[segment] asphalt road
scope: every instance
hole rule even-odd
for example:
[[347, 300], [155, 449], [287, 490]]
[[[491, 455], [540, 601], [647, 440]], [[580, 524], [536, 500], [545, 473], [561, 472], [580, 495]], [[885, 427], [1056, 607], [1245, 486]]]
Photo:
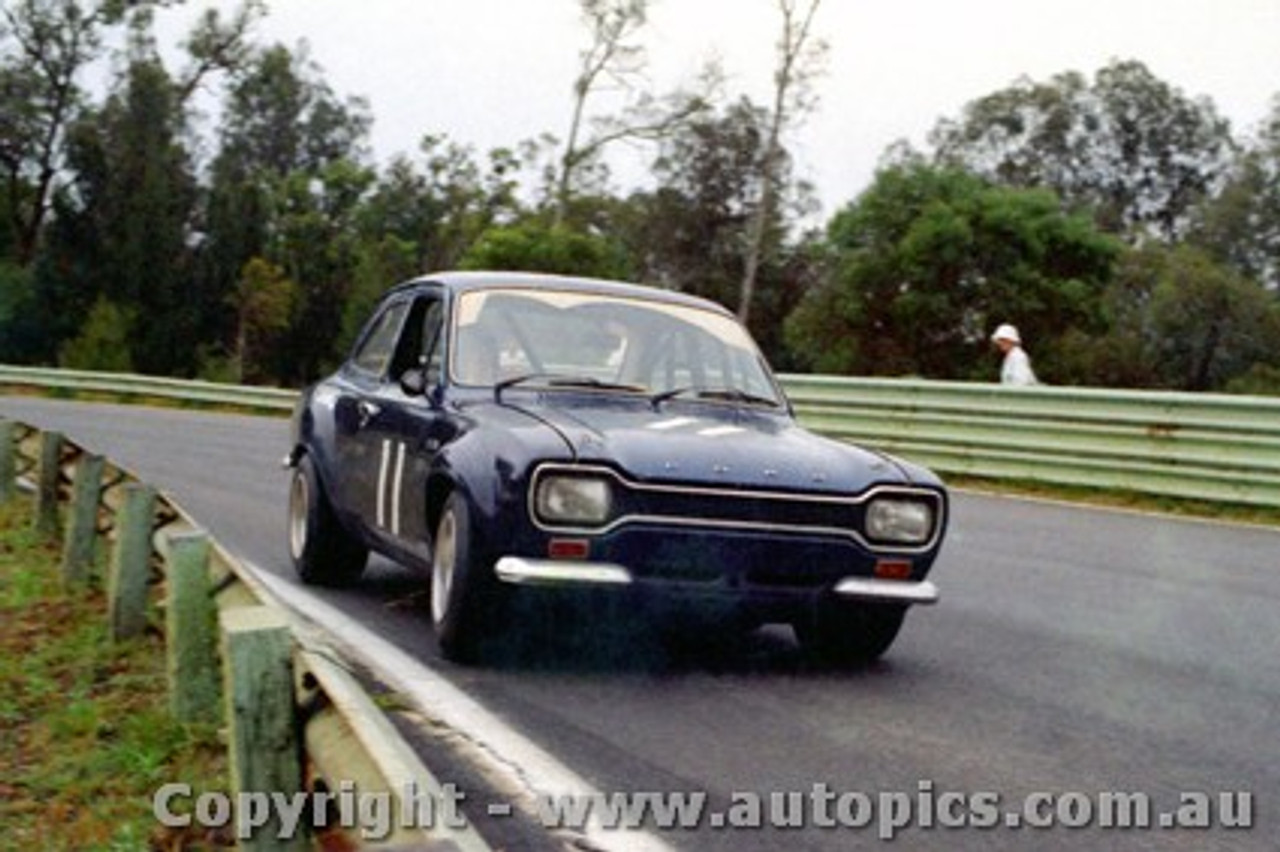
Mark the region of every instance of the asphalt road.
[[[423, 661], [604, 791], [707, 791], [715, 804], [729, 804], [733, 792], [864, 793], [878, 804], [880, 793], [906, 793], [918, 825], [898, 830], [894, 849], [1280, 849], [1280, 532], [966, 494], [954, 498], [951, 532], [933, 576], [944, 592], [940, 605], [912, 612], [896, 645], [881, 663], [861, 671], [815, 670], [801, 659], [787, 630], [767, 628], [740, 647], [675, 650], [625, 630], [599, 639], [601, 624], [584, 613], [559, 621], [538, 646], [485, 669], [460, 669], [436, 658], [425, 615], [415, 603], [419, 579], [382, 564], [361, 587], [324, 596]], [[226, 545], [266, 569], [293, 580], [284, 547], [286, 423], [282, 420], [0, 397], [0, 415], [62, 431], [115, 459], [176, 497]], [[1057, 800], [1032, 799], [1033, 815], [1097, 823], [1108, 792], [1149, 795], [1153, 817], [1199, 801], [1180, 794], [1209, 792], [1216, 819], [1219, 792], [1251, 792], [1252, 830], [1004, 827], [1004, 812], [1022, 810], [1027, 795], [1050, 794]], [[803, 829], [709, 829], [660, 835], [677, 849], [876, 849], [876, 823], [857, 829], [814, 825], [843, 815], [829, 798]], [[984, 823], [996, 801], [1002, 825], [991, 828], [943, 828], [940, 824], [968, 812]]]

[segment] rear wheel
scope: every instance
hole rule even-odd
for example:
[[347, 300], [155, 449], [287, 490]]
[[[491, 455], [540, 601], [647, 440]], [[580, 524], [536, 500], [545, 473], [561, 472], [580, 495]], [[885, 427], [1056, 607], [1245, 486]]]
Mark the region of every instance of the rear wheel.
[[874, 661], [885, 653], [896, 639], [905, 618], [906, 608], [901, 606], [826, 600], [820, 603], [809, 616], [796, 622], [794, 628], [801, 645], [809, 654], [822, 661], [840, 664], [864, 664]]
[[471, 528], [469, 507], [463, 494], [455, 492], [447, 499], [437, 525], [433, 548], [431, 574], [431, 615], [437, 641], [443, 657], [458, 662], [473, 662], [478, 656], [480, 644], [491, 621], [492, 610], [497, 604], [497, 590], [490, 589], [494, 582], [475, 546]]
[[340, 586], [352, 584], [360, 578], [367, 563], [368, 551], [361, 542], [341, 526], [321, 486], [312, 459], [304, 455], [295, 467], [290, 489], [289, 510], [289, 551], [297, 573], [306, 584]]

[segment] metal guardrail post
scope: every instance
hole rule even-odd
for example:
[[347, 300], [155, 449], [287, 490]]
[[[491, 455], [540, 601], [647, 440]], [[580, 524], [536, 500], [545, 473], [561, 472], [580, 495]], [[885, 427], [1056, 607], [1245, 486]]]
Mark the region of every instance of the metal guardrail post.
[[[288, 797], [303, 791], [294, 696], [293, 642], [287, 617], [281, 611], [264, 605], [223, 610], [220, 615], [224, 669], [224, 700], [230, 736], [230, 767], [232, 795], [273, 791]], [[281, 839], [281, 818], [275, 808], [261, 815], [243, 811], [237, 813], [237, 836], [242, 850], [303, 850], [309, 848], [308, 838], [302, 833]]]
[[47, 538], [56, 538], [60, 525], [58, 511], [61, 455], [64, 438], [61, 433], [54, 431], [41, 432], [37, 477], [36, 500], [34, 525], [38, 534]]
[[212, 596], [209, 573], [210, 541], [206, 533], [195, 531], [160, 535], [161, 550], [165, 558], [167, 591], [165, 607], [166, 639], [165, 645], [171, 713], [180, 722], [216, 722], [220, 717], [221, 703], [218, 656], [216, 604]]
[[154, 487], [139, 483], [128, 483], [123, 488], [123, 496], [115, 527], [116, 538], [109, 570], [108, 583], [108, 597], [110, 632], [113, 639], [119, 640], [141, 634], [146, 626], [146, 600], [152, 553], [152, 532], [157, 496]]
[[66, 528], [61, 566], [64, 583], [69, 586], [82, 585], [87, 583], [95, 558], [99, 507], [102, 491], [102, 478], [106, 460], [100, 455], [84, 454], [76, 464], [72, 501], [69, 520]]
[[0, 418], [0, 504], [6, 503], [12, 499], [16, 492], [16, 480], [17, 476], [16, 459], [16, 430], [14, 422]]

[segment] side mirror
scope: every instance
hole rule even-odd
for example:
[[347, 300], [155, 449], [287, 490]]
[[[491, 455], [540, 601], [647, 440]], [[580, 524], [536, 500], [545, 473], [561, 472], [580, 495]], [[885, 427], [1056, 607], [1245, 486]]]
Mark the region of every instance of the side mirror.
[[399, 378], [399, 384], [402, 391], [408, 396], [424, 396], [428, 383], [425, 371], [419, 368], [411, 368], [404, 371]]

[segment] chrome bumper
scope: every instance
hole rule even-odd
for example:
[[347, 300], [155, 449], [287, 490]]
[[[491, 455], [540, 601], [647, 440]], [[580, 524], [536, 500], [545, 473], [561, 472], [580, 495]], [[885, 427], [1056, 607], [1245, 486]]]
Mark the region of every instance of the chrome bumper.
[[[619, 586], [632, 584], [633, 577], [626, 567], [611, 563], [539, 559], [507, 556], [499, 559], [494, 567], [498, 580], [517, 585], [596, 585]], [[939, 591], [936, 585], [928, 581], [915, 582], [857, 577], [848, 577], [838, 582], [833, 590], [838, 596], [881, 602], [924, 605], [936, 603], [939, 598]]]
[[940, 596], [938, 587], [930, 581], [915, 581], [887, 580], [858, 577], [850, 577], [837, 582], [834, 591], [839, 596], [868, 600], [908, 604], [928, 605], [936, 603]]
[[561, 585], [570, 584], [625, 585], [632, 583], [632, 576], [626, 568], [614, 564], [555, 560], [531, 559], [520, 557], [501, 557], [495, 565], [495, 572], [498, 578], [504, 582], [521, 585]]

